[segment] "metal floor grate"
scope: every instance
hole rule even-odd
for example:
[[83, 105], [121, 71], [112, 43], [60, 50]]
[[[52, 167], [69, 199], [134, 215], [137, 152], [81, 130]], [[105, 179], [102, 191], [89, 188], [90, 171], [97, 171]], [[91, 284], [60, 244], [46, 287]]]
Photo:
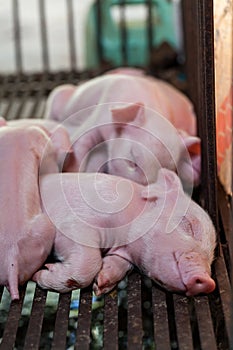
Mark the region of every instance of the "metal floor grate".
[[[124, 349], [183, 349], [224, 350], [229, 349], [229, 341], [231, 332], [230, 313], [231, 292], [229, 279], [230, 275], [230, 259], [233, 253], [229, 244], [230, 234], [232, 230], [231, 206], [220, 185], [219, 188], [220, 254], [213, 267], [213, 273], [217, 288], [211, 295], [192, 298], [166, 292], [158, 287], [148, 279], [142, 276], [136, 271], [128, 276], [126, 280], [119, 284], [118, 289], [112, 293], [96, 300], [92, 298], [91, 290], [82, 290], [80, 294], [75, 292], [62, 295], [41, 290], [31, 282], [22, 288], [20, 301], [10, 303], [10, 299], [7, 291], [0, 286], [0, 349], [6, 350], [11, 349]], [[77, 83], [82, 78], [88, 78], [87, 73], [82, 76], [74, 73], [61, 73], [57, 75], [45, 75], [39, 75], [32, 77], [25, 77], [15, 80], [10, 77], [0, 79], [1, 86], [0, 114], [9, 119], [13, 119], [19, 116], [23, 118], [42, 116], [47, 93], [55, 86], [68, 81]]]

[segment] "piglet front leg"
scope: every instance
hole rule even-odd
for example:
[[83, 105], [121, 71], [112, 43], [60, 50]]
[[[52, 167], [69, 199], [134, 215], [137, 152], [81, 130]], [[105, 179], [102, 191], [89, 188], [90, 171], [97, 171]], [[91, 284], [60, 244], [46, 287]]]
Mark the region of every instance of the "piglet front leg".
[[[86, 287], [91, 284], [94, 278], [97, 274], [101, 268], [102, 264], [102, 260], [101, 255], [99, 249], [85, 246], [75, 243], [73, 243], [72, 251], [67, 250], [67, 256], [62, 256], [57, 252], [61, 258], [61, 262], [58, 262], [44, 265], [46, 269], [40, 270], [33, 275], [33, 281], [37, 283], [41, 287], [45, 289], [53, 290], [64, 293], [78, 288], [82, 288]], [[55, 250], [56, 252], [56, 245]]]
[[120, 256], [114, 255], [108, 255], [103, 258], [103, 264], [101, 269], [97, 276], [93, 285], [93, 289], [96, 295], [98, 296], [102, 294], [110, 292], [117, 284], [119, 282], [123, 279], [128, 272], [132, 270], [133, 266], [131, 263]]

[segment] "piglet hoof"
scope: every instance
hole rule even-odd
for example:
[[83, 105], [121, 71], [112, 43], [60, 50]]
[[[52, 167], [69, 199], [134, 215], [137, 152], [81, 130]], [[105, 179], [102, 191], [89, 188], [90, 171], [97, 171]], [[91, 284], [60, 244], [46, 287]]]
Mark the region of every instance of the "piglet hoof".
[[111, 291], [117, 284], [118, 283], [111, 283], [110, 280], [106, 279], [105, 276], [101, 276], [101, 273], [97, 278], [93, 285], [93, 290], [96, 296], [99, 296], [107, 293]]
[[215, 283], [213, 279], [208, 275], [206, 274], [202, 274], [204, 275], [198, 275], [191, 278], [186, 285], [187, 290], [186, 295], [188, 296], [192, 296], [197, 295], [202, 293], [207, 294], [212, 292], [215, 288]]

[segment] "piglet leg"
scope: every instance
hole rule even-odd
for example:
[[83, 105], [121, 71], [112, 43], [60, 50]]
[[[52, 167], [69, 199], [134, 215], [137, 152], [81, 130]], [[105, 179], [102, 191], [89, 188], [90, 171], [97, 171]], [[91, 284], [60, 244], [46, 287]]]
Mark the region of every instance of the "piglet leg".
[[33, 275], [32, 280], [38, 283], [39, 286], [43, 288], [65, 293], [78, 288], [83, 288], [88, 286], [92, 282], [94, 278], [101, 268], [102, 262], [101, 255], [99, 249], [84, 247], [85, 253], [80, 255], [76, 252], [70, 254], [69, 258], [64, 260], [65, 261], [45, 265], [46, 269], [40, 270]]
[[95, 280], [93, 287], [94, 292], [98, 296], [102, 294], [107, 293], [113, 289], [125, 276], [133, 267], [131, 263], [120, 256], [114, 255], [108, 255], [103, 258], [103, 263], [102, 268], [98, 274]]

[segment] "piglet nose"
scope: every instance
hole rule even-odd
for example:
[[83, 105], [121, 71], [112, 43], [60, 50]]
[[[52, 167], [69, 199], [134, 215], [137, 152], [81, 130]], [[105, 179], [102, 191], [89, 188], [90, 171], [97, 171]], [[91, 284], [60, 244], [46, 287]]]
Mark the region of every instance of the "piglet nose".
[[186, 295], [189, 296], [193, 296], [198, 294], [203, 293], [207, 294], [211, 292], [215, 289], [215, 283], [213, 279], [207, 274], [199, 274], [201, 275], [196, 275], [194, 276], [187, 282], [186, 287], [187, 288]]

